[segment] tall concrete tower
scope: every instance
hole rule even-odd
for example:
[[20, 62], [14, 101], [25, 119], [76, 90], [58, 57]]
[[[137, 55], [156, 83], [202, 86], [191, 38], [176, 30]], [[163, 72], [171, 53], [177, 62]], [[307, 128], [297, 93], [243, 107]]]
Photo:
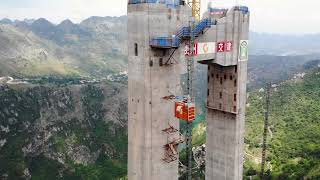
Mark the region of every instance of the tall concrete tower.
[[[186, 72], [185, 57], [192, 55], [195, 61], [208, 65], [207, 124], [206, 161], [206, 180], [242, 180], [243, 164], [244, 126], [245, 113], [248, 49], [249, 12], [247, 7], [237, 6], [230, 9], [218, 9], [210, 8], [201, 21], [190, 28], [192, 11], [182, 0], [129, 0], [128, 9], [128, 78], [128, 137], [129, 144], [128, 151], [128, 174], [129, 180], [178, 180], [178, 151], [177, 147], [182, 141], [179, 134], [179, 121], [175, 119], [172, 98], [182, 95], [180, 75]], [[196, 43], [191, 53], [182, 41], [195, 38]], [[183, 110], [175, 109], [176, 113]]]
[[199, 52], [205, 52], [210, 42], [216, 47], [214, 54], [206, 53], [196, 56], [200, 63], [208, 64], [208, 89], [207, 93], [206, 140], [206, 179], [211, 180], [238, 180], [242, 179], [243, 167], [244, 130], [245, 118], [246, 94], [247, 72], [248, 50], [249, 18], [249, 12], [247, 7], [237, 6], [230, 9], [220, 9], [210, 8], [205, 15], [216, 21], [216, 25], [209, 29], [203, 36], [199, 37]]
[[[178, 179], [178, 155], [177, 146], [180, 142], [179, 129], [179, 120], [174, 118], [173, 102], [169, 100], [172, 95], [182, 95], [180, 81], [180, 76], [185, 68], [184, 57], [184, 48], [179, 48], [179, 44], [173, 48], [173, 36], [182, 27], [188, 25], [191, 11], [185, 4], [177, 0], [170, 4], [166, 1], [148, 0], [130, 0], [128, 4], [128, 76], [128, 122], [128, 139], [129, 143], [128, 150], [128, 176], [129, 180], [173, 180]], [[156, 42], [152, 44], [153, 37], [163, 37], [160, 39], [155, 39]]]

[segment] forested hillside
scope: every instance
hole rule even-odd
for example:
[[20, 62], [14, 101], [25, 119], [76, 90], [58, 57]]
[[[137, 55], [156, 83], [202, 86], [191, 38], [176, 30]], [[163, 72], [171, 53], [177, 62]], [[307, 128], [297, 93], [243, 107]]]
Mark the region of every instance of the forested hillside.
[[[268, 144], [267, 161], [269, 172], [269, 176], [274, 178], [289, 179], [298, 179], [311, 178], [320, 179], [320, 103], [319, 99], [320, 95], [320, 69], [313, 70], [301, 79], [298, 78], [279, 84], [279, 86], [273, 88], [271, 99], [270, 120], [268, 138]], [[264, 114], [264, 91], [260, 90], [249, 93], [246, 124], [246, 136], [245, 141], [247, 146], [246, 151], [247, 153], [245, 166], [247, 176], [256, 174], [259, 171], [260, 155], [262, 140], [262, 134]]]
[[[268, 142], [266, 170], [267, 179], [320, 179], [320, 103], [319, 99], [320, 95], [320, 68], [313, 69], [318, 66], [318, 62], [312, 60], [303, 66], [308, 70], [305, 76], [295, 76], [291, 79], [277, 84], [273, 84], [271, 99], [270, 120], [268, 130]], [[246, 120], [245, 139], [245, 154], [244, 175], [245, 179], [259, 179], [261, 161], [262, 139], [264, 121], [265, 95], [266, 93], [264, 88], [249, 90], [248, 94]], [[194, 152], [196, 159], [204, 159], [201, 146], [205, 143], [205, 126], [204, 117], [202, 116], [193, 129], [193, 143], [196, 148]], [[204, 178], [204, 164], [200, 164], [200, 169], [196, 168], [194, 174]], [[181, 161], [184, 162], [184, 154], [181, 154]]]
[[[91, 17], [76, 25], [67, 19], [56, 26], [45, 19], [17, 21], [4, 20], [0, 22], [0, 81], [4, 82], [0, 87], [0, 179], [110, 179], [124, 177], [126, 173], [127, 149], [127, 85], [126, 73], [118, 75], [118, 71], [125, 71], [127, 67], [126, 46], [126, 17]], [[264, 55], [266, 50], [272, 54], [301, 54], [299, 43], [301, 39], [296, 40], [297, 47], [292, 51], [286, 39], [293, 37], [284, 37], [280, 44], [271, 46], [265, 43], [270, 37], [253, 33], [251, 50], [255, 55], [250, 56], [248, 68], [248, 85], [249, 89], [246, 124], [246, 136], [245, 177], [256, 179], [260, 169], [264, 104], [264, 89], [259, 89], [270, 81], [275, 83], [272, 93], [270, 124], [268, 131], [268, 156], [267, 161], [268, 177], [275, 179], [320, 179], [320, 74], [319, 69], [311, 70], [319, 65], [319, 55], [283, 56]], [[193, 144], [199, 148], [205, 142], [205, 101], [207, 89], [206, 66], [197, 65], [195, 86], [198, 115], [193, 132]], [[9, 84], [10, 79], [9, 75], [20, 80], [28, 80], [33, 84]], [[117, 79], [121, 82], [102, 82], [103, 77]], [[203, 165], [195, 174], [203, 178]], [[316, 48], [309, 53], [318, 53]], [[318, 47], [317, 42], [311, 47]], [[184, 154], [182, 150], [182, 161]]]
[[0, 179], [9, 180], [19, 179], [48, 180], [64, 179], [69, 180], [75, 180], [84, 179], [88, 180], [113, 179], [117, 179], [126, 176], [127, 146], [127, 106], [126, 85], [120, 84], [113, 82], [102, 82], [98, 84], [64, 85], [49, 84], [41, 85], [32, 84], [14, 85], [0, 85]]

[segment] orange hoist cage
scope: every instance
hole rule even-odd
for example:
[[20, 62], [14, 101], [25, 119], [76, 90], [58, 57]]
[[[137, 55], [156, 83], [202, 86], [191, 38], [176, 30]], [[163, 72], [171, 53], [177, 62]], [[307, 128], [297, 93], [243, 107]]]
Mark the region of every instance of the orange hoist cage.
[[175, 102], [175, 117], [182, 120], [189, 122], [191, 122], [195, 120], [195, 105], [192, 103], [179, 102]]

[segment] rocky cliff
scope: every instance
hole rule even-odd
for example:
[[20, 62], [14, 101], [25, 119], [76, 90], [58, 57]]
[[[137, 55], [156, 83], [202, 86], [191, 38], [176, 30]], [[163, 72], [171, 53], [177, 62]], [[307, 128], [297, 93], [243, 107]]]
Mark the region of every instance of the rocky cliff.
[[0, 179], [89, 179], [112, 179], [125, 176], [126, 172], [127, 142], [127, 118], [126, 85], [119, 84], [114, 82], [104, 82], [97, 84], [92, 84], [65, 86], [56, 86], [46, 85], [44, 86], [27, 84], [21, 85], [0, 85]]

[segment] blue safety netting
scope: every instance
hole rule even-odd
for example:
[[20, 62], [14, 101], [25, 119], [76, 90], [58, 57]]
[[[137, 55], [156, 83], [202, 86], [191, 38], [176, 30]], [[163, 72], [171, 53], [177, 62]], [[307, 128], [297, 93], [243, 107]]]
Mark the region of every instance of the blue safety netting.
[[171, 48], [172, 47], [174, 43], [173, 42], [173, 38], [167, 37], [155, 37], [157, 38], [153, 38], [150, 43], [150, 45], [156, 46], [163, 47]]
[[168, 6], [166, 7], [174, 8], [178, 7], [180, 3], [180, 0], [129, 0], [128, 3], [129, 4], [136, 4], [151, 3], [155, 3], [164, 4]]
[[243, 12], [245, 14], [249, 12], [249, 8], [246, 6], [236, 6], [235, 9], [236, 10]]
[[[209, 7], [208, 10], [209, 13], [216, 14], [222, 14], [227, 12], [229, 10], [225, 8], [223, 8]], [[235, 8], [234, 9], [238, 11], [240, 11], [245, 14], [249, 12], [249, 8], [246, 6], [235, 6]]]
[[208, 10], [209, 13], [221, 14], [226, 12], [229, 10], [225, 8], [215, 8], [209, 7]]

